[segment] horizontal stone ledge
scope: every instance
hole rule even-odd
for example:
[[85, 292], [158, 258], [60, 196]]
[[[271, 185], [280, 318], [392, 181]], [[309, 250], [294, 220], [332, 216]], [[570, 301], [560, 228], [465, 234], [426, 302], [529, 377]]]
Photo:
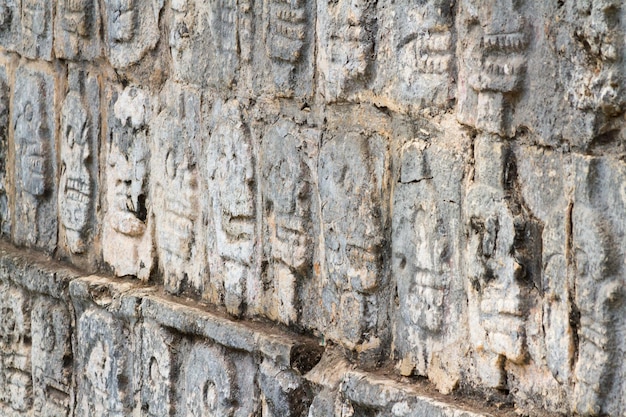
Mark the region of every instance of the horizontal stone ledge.
[[237, 320], [213, 311], [208, 307], [187, 299], [177, 299], [163, 294], [154, 287], [147, 286], [139, 282], [93, 275], [76, 279], [70, 285], [71, 297], [76, 300], [90, 302], [113, 313], [124, 316], [150, 319], [163, 326], [171, 328], [181, 333], [207, 338], [225, 347], [252, 353], [259, 353], [275, 362], [279, 366], [292, 367], [304, 373], [311, 369], [318, 361], [324, 349], [316, 339], [281, 330], [274, 325], [262, 322]]
[[79, 271], [71, 267], [62, 264], [41, 253], [26, 249], [17, 248], [6, 242], [0, 240], [0, 277], [4, 280], [8, 280], [27, 290], [67, 301], [69, 300], [69, 282], [84, 275]]
[[340, 389], [343, 395], [350, 403], [369, 409], [377, 410], [382, 415], [388, 415], [396, 417], [502, 417], [516, 415], [510, 411], [510, 413], [486, 410], [478, 410], [476, 406], [455, 404], [452, 398], [448, 399], [441, 395], [437, 395], [438, 399], [417, 391], [413, 384], [399, 382], [390, 378], [356, 370], [345, 373]]

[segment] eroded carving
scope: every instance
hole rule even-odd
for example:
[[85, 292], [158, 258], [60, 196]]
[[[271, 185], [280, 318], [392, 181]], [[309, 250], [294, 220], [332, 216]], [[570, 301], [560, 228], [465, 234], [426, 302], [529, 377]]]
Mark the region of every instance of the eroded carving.
[[21, 14], [22, 32], [22, 53], [26, 56], [32, 59], [40, 58], [42, 59], [51, 60], [52, 56], [52, 27], [51, 20], [53, 15], [52, 10], [52, 3], [48, 0], [22, 0], [22, 10]]
[[155, 47], [159, 39], [158, 21], [163, 2], [155, 1], [123, 0], [105, 0], [107, 39], [107, 47], [110, 60], [115, 68], [125, 68], [141, 60], [147, 52]]
[[392, 268], [397, 281], [398, 289], [400, 323], [397, 332], [398, 348], [403, 356], [404, 367], [414, 367], [419, 375], [427, 375], [435, 342], [444, 330], [446, 313], [445, 301], [449, 292], [453, 252], [453, 230], [452, 221], [445, 217], [437, 202], [443, 198], [436, 190], [424, 143], [409, 143], [402, 149], [400, 181], [396, 186], [394, 201], [393, 236], [393, 259]]
[[130, 415], [130, 385], [132, 378], [129, 349], [130, 345], [127, 329], [115, 318], [109, 313], [97, 310], [88, 310], [79, 317], [77, 328], [77, 385], [78, 389], [76, 406], [77, 410], [76, 415], [85, 417], [97, 415], [105, 415], [117, 417]]
[[33, 393], [31, 366], [31, 304], [27, 295], [23, 291], [0, 281], [0, 402], [7, 404], [14, 410], [18, 412], [26, 412], [31, 409]]
[[303, 136], [307, 134], [299, 131], [292, 123], [282, 121], [268, 131], [263, 142], [264, 155], [263, 164], [263, 189], [265, 213], [269, 238], [271, 271], [275, 302], [279, 319], [287, 323], [298, 322], [299, 312], [298, 283], [305, 279], [311, 266], [311, 261], [313, 250], [313, 240], [311, 234], [311, 203], [313, 184], [310, 170], [303, 151], [307, 146]]
[[[96, 81], [92, 78], [86, 79], [87, 74], [80, 70], [73, 70], [70, 74], [70, 89], [61, 108], [61, 147], [60, 151], [62, 164], [60, 184], [59, 202], [60, 220], [65, 229], [65, 240], [71, 253], [83, 253], [87, 247], [95, 197], [94, 174], [96, 157], [95, 152], [98, 133], [98, 125], [90, 109], [88, 99], [98, 98]], [[87, 95], [86, 88], [91, 94]]]
[[293, 370], [287, 369], [282, 369], [277, 365], [266, 359], [259, 365], [259, 383], [263, 396], [263, 407], [270, 416], [274, 416], [293, 417], [306, 414], [311, 402], [305, 385], [302, 380]]
[[356, 89], [365, 86], [371, 77], [371, 67], [374, 60], [374, 42], [376, 34], [376, 3], [369, 0], [358, 0], [354, 1], [327, 2], [327, 11], [329, 18], [327, 30], [327, 67], [325, 77], [325, 84], [326, 96], [328, 100], [342, 98]]
[[99, 5], [93, 0], [60, 0], [57, 4], [57, 21], [55, 31], [55, 52], [57, 56], [72, 59], [80, 58], [87, 59], [92, 59], [99, 55], [100, 44], [99, 40], [100, 20]]
[[229, 102], [222, 107], [221, 116], [211, 137], [208, 153], [208, 180], [214, 231], [215, 235], [214, 240], [215, 248], [212, 252], [218, 255], [211, 261], [212, 281], [212, 285], [217, 287], [217, 292], [224, 292], [224, 301], [230, 313], [241, 314], [244, 301], [251, 304], [254, 292], [258, 291], [258, 284], [254, 280], [255, 225], [256, 219], [254, 186], [255, 182], [252, 147], [251, 139], [246, 127], [243, 123], [237, 102]]
[[[383, 198], [384, 178], [386, 167], [386, 145], [383, 137], [376, 135], [367, 136], [360, 133], [346, 132], [329, 140], [322, 146], [319, 172], [320, 190], [327, 265], [330, 281], [325, 289], [330, 300], [326, 301], [327, 307], [332, 309], [333, 320], [337, 321], [337, 332], [343, 343], [353, 347], [378, 334], [376, 315], [380, 308], [378, 304], [378, 294], [384, 281], [383, 266], [383, 253], [385, 218]], [[357, 222], [351, 221], [347, 213], [358, 215], [361, 220]]]
[[[576, 192], [571, 213], [572, 266], [574, 277], [573, 290], [577, 320], [573, 322], [578, 335], [576, 356], [572, 374], [574, 383], [572, 411], [582, 415], [619, 414], [620, 399], [623, 388], [620, 376], [623, 347], [624, 312], [626, 308], [626, 295], [623, 268], [623, 249], [621, 231], [623, 220], [623, 195], [615, 200], [615, 191], [624, 181], [623, 171], [618, 174], [616, 165], [609, 165], [605, 159], [580, 157], [576, 162]], [[606, 202], [616, 203], [612, 210], [606, 210]]]
[[465, 82], [474, 92], [462, 89], [460, 97], [460, 120], [466, 122], [485, 132], [497, 134], [501, 136], [510, 136], [513, 129], [507, 121], [510, 117], [508, 108], [513, 105], [525, 79], [526, 65], [525, 51], [528, 44], [524, 20], [519, 11], [521, 3], [513, 0], [491, 0], [486, 4], [471, 0], [467, 0], [465, 6], [468, 15], [467, 42], [469, 43], [463, 73], [466, 78]]
[[580, 0], [561, 10], [559, 19], [562, 23], [555, 27], [558, 51], [565, 58], [560, 62], [561, 78], [567, 79], [565, 87], [569, 104], [579, 111], [573, 115], [572, 128], [568, 133], [576, 145], [586, 148], [596, 136], [615, 129], [615, 123], [626, 109], [626, 83], [623, 70], [626, 57], [624, 53], [624, 38], [626, 30], [624, 26], [624, 18], [626, 11], [622, 2], [618, 0]]
[[235, 368], [221, 347], [198, 344], [193, 347], [185, 364], [185, 393], [184, 403], [186, 415], [193, 417], [216, 416], [232, 417], [237, 409], [238, 391]]
[[72, 372], [71, 365], [72, 361], [71, 336], [71, 319], [68, 309], [56, 300], [40, 298], [34, 305], [32, 317], [32, 372], [34, 384], [34, 411], [41, 416], [69, 416], [72, 398]]
[[274, 83], [284, 92], [294, 91], [294, 72], [306, 49], [308, 16], [306, 0], [299, 0], [294, 2], [282, 0], [268, 0], [269, 11], [268, 20], [268, 32], [266, 38], [266, 47], [267, 53], [272, 62]]
[[17, 51], [19, 47], [21, 27], [21, 14], [19, 1], [14, 0], [0, 0], [0, 45], [10, 51]]
[[173, 411], [173, 374], [175, 366], [172, 349], [174, 342], [173, 335], [158, 325], [152, 322], [144, 322], [142, 334], [142, 356], [141, 360], [142, 366], [143, 382], [141, 392], [142, 416], [151, 417], [171, 416]]
[[219, 88], [229, 88], [237, 78], [240, 62], [248, 62], [251, 58], [252, 30], [251, 3], [247, 0], [240, 2], [229, 0], [214, 0], [207, 2], [192, 0], [174, 1], [171, 6], [174, 16], [174, 24], [170, 33], [169, 43], [171, 47], [176, 79], [202, 85], [209, 84]]
[[147, 135], [147, 117], [146, 113], [149, 109], [149, 99], [145, 92], [135, 87], [128, 87], [118, 97], [113, 110], [113, 119], [109, 125], [111, 129], [107, 151], [107, 197], [108, 209], [104, 222], [103, 252], [104, 260], [110, 264], [118, 276], [133, 275], [146, 280], [152, 267], [153, 252], [151, 239], [148, 197], [148, 176], [150, 157]]
[[[175, 103], [163, 111], [158, 118], [154, 135], [153, 166], [163, 167], [154, 173], [154, 188], [156, 241], [159, 258], [159, 267], [163, 271], [165, 286], [168, 291], [177, 293], [189, 286], [198, 290], [202, 289], [202, 267], [203, 261], [197, 252], [201, 250], [197, 242], [200, 238], [196, 230], [199, 213], [199, 182], [196, 155], [191, 146], [196, 123], [194, 113], [189, 104], [195, 100], [186, 92], [178, 91], [172, 93]], [[170, 141], [172, 137], [180, 138], [175, 142]], [[194, 104], [200, 103], [197, 96]]]
[[56, 245], [57, 224], [56, 217], [56, 187], [53, 180], [56, 175], [55, 162], [54, 133], [54, 118], [47, 113], [52, 110], [53, 94], [53, 86], [51, 78], [22, 67], [18, 72], [14, 100], [13, 124], [16, 149], [16, 224], [15, 237], [16, 243], [39, 247], [51, 251]]
[[415, 101], [416, 97], [424, 101], [423, 105], [445, 105], [449, 102], [451, 95], [450, 75], [454, 69], [454, 54], [452, 0], [437, 0], [417, 4], [407, 10], [403, 4], [395, 16], [394, 46], [397, 51], [397, 62], [399, 74], [394, 72], [393, 77], [398, 74], [400, 79], [396, 91], [397, 96]]
[[505, 384], [504, 359], [517, 363], [523, 363], [527, 356], [525, 323], [528, 307], [529, 291], [540, 286], [541, 244], [541, 226], [529, 213], [520, 197], [515, 194], [513, 185], [515, 178], [515, 161], [504, 144], [493, 141], [494, 137], [478, 138], [475, 147], [477, 164], [475, 182], [470, 188], [465, 203], [465, 211], [467, 240], [466, 257], [468, 288], [470, 337], [480, 359], [486, 361], [478, 367], [484, 383], [489, 386], [500, 387]]

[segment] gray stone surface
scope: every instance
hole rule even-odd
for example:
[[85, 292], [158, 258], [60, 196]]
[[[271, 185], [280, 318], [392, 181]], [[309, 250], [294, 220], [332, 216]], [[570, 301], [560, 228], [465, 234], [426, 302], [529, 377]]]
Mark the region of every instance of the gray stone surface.
[[57, 215], [56, 198], [58, 186], [56, 179], [57, 174], [55, 136], [56, 129], [55, 102], [55, 88], [53, 75], [48, 72], [42, 72], [31, 66], [22, 66], [17, 70], [13, 100], [12, 126], [15, 146], [15, 187], [16, 191], [15, 208], [15, 227], [13, 233], [15, 242], [22, 245], [41, 248], [52, 253], [57, 243]]
[[107, 55], [114, 68], [124, 69], [138, 62], [151, 50], [156, 46], [160, 39], [159, 24], [159, 17], [163, 4], [163, 0], [150, 0], [146, 1], [130, 0], [103, 0], [105, 23], [105, 34]]
[[154, 249], [152, 241], [152, 227], [151, 204], [149, 198], [149, 180], [150, 154], [148, 132], [148, 121], [152, 110], [150, 98], [142, 89], [132, 86], [122, 90], [109, 91], [107, 97], [112, 100], [110, 117], [108, 123], [107, 141], [105, 146], [106, 206], [103, 229], [103, 258], [113, 269], [115, 274], [119, 276], [133, 275], [145, 280], [149, 278], [154, 263]]
[[212, 122], [214, 126], [207, 149], [207, 179], [208, 183], [210, 223], [208, 241], [208, 246], [210, 269], [210, 279], [208, 291], [210, 300], [222, 299], [228, 311], [236, 315], [241, 314], [245, 304], [252, 306], [259, 301], [261, 284], [258, 275], [258, 268], [256, 254], [256, 176], [255, 161], [249, 129], [243, 120], [239, 101], [233, 101], [215, 103]]
[[17, 51], [20, 46], [20, 37], [22, 29], [21, 22], [21, 0], [3, 0], [0, 6], [0, 44], [5, 49], [9, 51]]
[[625, 321], [626, 173], [625, 86], [626, 8], [620, 0], [533, 1], [519, 0], [357, 0], [353, 1], [273, 0], [0, 0], [0, 255], [0, 416], [112, 415], [341, 416], [433, 415], [624, 416], [626, 411]]
[[[155, 235], [155, 244], [159, 261], [159, 267], [163, 274], [165, 289], [175, 294], [189, 288], [201, 294], [204, 284], [204, 275], [207, 271], [204, 238], [201, 227], [201, 197], [199, 192], [200, 180], [198, 160], [201, 155], [197, 142], [201, 132], [198, 131], [200, 106], [200, 96], [189, 90], [182, 90], [178, 85], [172, 85], [163, 95], [165, 99], [164, 106], [152, 125], [152, 144], [151, 166], [161, 168], [153, 171], [153, 177], [150, 183], [154, 203], [153, 208]], [[171, 137], [180, 138], [175, 142], [170, 142]]]
[[60, 230], [64, 235], [64, 243], [70, 253], [81, 254], [86, 253], [100, 227], [95, 215], [99, 192], [99, 160], [96, 156], [100, 145], [100, 122], [99, 115], [100, 93], [97, 77], [78, 67], [71, 67], [69, 73], [69, 89], [61, 108], [61, 142], [60, 151], [61, 165], [59, 203]]
[[54, 2], [50, 0], [21, 0], [21, 46], [20, 50], [23, 55], [28, 58], [35, 59], [39, 58], [50, 61], [52, 60], [53, 38], [53, 30]]
[[102, 52], [101, 31], [102, 20], [100, 6], [99, 2], [95, 0], [64, 0], [56, 2], [54, 34], [54, 52], [56, 57], [74, 60], [91, 60], [100, 56]]

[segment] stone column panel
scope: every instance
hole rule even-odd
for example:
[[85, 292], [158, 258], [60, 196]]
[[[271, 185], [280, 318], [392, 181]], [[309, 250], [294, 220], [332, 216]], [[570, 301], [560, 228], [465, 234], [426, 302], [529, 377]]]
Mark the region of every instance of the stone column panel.
[[54, 50], [56, 57], [74, 60], [91, 60], [100, 56], [102, 52], [101, 29], [102, 20], [101, 16], [100, 3], [96, 0], [58, 0], [56, 4]]
[[56, 130], [55, 101], [55, 88], [53, 75], [25, 65], [17, 69], [13, 101], [12, 125], [15, 145], [15, 186], [16, 190], [15, 211], [15, 227], [13, 233], [13, 239], [17, 244], [42, 249], [51, 253], [57, 246], [57, 177], [55, 135]]
[[69, 90], [61, 106], [60, 156], [61, 160], [61, 170], [59, 200], [59, 208], [61, 227], [62, 244], [70, 254], [84, 254], [90, 250], [99, 228], [95, 213], [100, 189], [99, 184], [100, 114], [100, 90], [97, 76], [80, 67], [71, 66], [69, 73]]

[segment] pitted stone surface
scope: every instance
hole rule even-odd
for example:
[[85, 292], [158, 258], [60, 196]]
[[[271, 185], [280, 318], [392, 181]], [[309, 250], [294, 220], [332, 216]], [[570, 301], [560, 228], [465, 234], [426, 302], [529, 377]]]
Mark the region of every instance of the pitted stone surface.
[[621, 0], [532, 1], [522, 0], [236, 0], [0, 0], [0, 416], [136, 416], [406, 416], [431, 415], [626, 416], [626, 262], [626, 8]]

